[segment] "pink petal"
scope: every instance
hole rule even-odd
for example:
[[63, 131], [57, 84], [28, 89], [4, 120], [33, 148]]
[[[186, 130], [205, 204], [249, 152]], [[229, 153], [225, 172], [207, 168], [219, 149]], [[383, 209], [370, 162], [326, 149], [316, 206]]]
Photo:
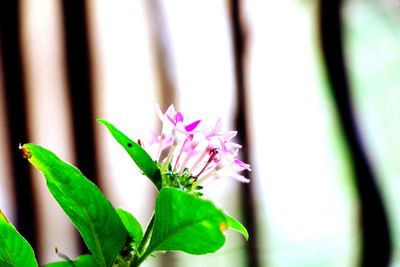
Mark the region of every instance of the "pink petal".
[[176, 126], [176, 122], [175, 121], [172, 117], [167, 114], [165, 115], [172, 124]]
[[251, 171], [251, 165], [249, 164], [247, 164], [242, 161], [238, 159], [235, 159], [234, 163], [235, 165], [243, 170], [246, 170]]
[[190, 124], [186, 126], [185, 125], [185, 130], [189, 132], [194, 130], [199, 124], [201, 121], [202, 120], [198, 120], [194, 122], [193, 122]]
[[250, 181], [251, 180], [243, 176], [236, 173], [232, 173], [231, 176], [233, 178], [241, 182], [245, 183], [249, 183]]
[[237, 135], [237, 131], [229, 131], [227, 132], [222, 135], [223, 137], [223, 139], [228, 140], [229, 140], [233, 138]]
[[181, 112], [177, 112], [175, 119], [176, 123], [181, 122], [183, 122], [183, 114]]
[[162, 121], [163, 121], [164, 117], [164, 114], [161, 109], [158, 103], [155, 104], [155, 109], [157, 114]]
[[166, 112], [165, 113], [165, 114], [170, 116], [174, 116], [175, 112], [175, 109], [173, 104], [171, 104], [168, 108]]

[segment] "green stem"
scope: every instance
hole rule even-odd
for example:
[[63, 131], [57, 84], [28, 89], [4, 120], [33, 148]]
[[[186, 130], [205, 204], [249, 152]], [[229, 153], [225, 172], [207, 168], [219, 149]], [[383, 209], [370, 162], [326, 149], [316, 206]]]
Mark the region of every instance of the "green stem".
[[154, 223], [154, 213], [153, 215], [150, 222], [140, 243], [137, 249], [137, 252], [135, 256], [131, 266], [134, 267], [136, 267], [140, 265], [146, 257], [150, 255], [149, 254], [144, 252], [146, 249], [151, 237], [153, 231]]
[[134, 263], [134, 267], [140, 266], [140, 264], [154, 251], [152, 250], [146, 250], [145, 253], [138, 258], [137, 259]]

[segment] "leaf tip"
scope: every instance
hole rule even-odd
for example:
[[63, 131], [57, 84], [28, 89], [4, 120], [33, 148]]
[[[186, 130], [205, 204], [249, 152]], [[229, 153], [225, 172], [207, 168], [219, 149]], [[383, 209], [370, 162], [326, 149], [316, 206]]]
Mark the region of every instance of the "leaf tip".
[[3, 220], [7, 222], [8, 224], [9, 222], [9, 220], [8, 219], [1, 209], [0, 210], [0, 220]]
[[31, 154], [26, 144], [22, 145], [20, 142], [19, 147], [20, 151], [21, 150], [23, 158], [27, 159], [31, 158]]
[[238, 221], [236, 219], [225, 213], [225, 217], [227, 221], [228, 227], [235, 231], [236, 231], [242, 234], [248, 242], [249, 236], [247, 229]]
[[110, 125], [110, 123], [105, 120], [101, 119], [96, 119], [96, 123], [97, 122], [107, 127], [107, 129]]
[[242, 233], [246, 240], [247, 242], [249, 239], [249, 235], [247, 229], [243, 232]]

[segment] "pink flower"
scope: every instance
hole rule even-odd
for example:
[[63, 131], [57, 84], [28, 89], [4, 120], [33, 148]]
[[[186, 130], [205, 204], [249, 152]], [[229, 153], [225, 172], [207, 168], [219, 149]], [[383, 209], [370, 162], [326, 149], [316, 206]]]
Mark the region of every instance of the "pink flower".
[[201, 129], [200, 124], [201, 120], [196, 120], [187, 124], [181, 112], [176, 112], [173, 105], [169, 106], [165, 113], [156, 104], [156, 111], [163, 124], [162, 131], [160, 135], [153, 133], [150, 139], [144, 147], [155, 159], [160, 166], [163, 177], [163, 181], [166, 186], [176, 185], [176, 183], [190, 191], [193, 190], [193, 186], [200, 184], [209, 179], [217, 179], [221, 177], [230, 177], [243, 182], [248, 182], [250, 181], [239, 173], [243, 171], [251, 171], [250, 165], [243, 162], [237, 158], [241, 145], [231, 142], [238, 132], [234, 131], [222, 131], [222, 123], [219, 119], [211, 130]]
[[197, 120], [186, 125], [184, 123], [184, 117], [182, 113], [180, 112], [176, 112], [174, 106], [170, 105], [166, 112], [164, 113], [163, 114], [158, 104], [156, 104], [156, 110], [162, 122], [163, 122], [163, 126], [169, 121], [173, 126], [173, 128], [181, 132], [182, 133], [189, 134], [200, 124], [201, 120]]

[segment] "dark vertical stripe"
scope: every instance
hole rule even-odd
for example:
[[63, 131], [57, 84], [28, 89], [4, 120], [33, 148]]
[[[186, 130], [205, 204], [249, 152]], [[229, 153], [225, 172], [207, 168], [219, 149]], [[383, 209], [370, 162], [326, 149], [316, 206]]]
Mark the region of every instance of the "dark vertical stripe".
[[[62, 13], [63, 15], [65, 58], [69, 98], [72, 114], [72, 125], [77, 167], [90, 179], [95, 183], [98, 183], [96, 165], [96, 149], [94, 141], [94, 125], [95, 121], [93, 108], [92, 89], [91, 64], [88, 40], [88, 28], [85, 1], [75, 0], [62, 0]], [[86, 249], [82, 244], [82, 250], [86, 252]]]
[[320, 39], [323, 56], [326, 67], [327, 77], [330, 84], [330, 89], [342, 128], [343, 134], [348, 147], [355, 181], [355, 186], [358, 194], [359, 202], [359, 221], [361, 229], [361, 251], [360, 266], [388, 266], [392, 255], [392, 242], [388, 224], [388, 220], [380, 193], [377, 186], [372, 168], [368, 160], [365, 149], [362, 144], [361, 136], [358, 130], [346, 70], [345, 60], [343, 52], [342, 27], [341, 12], [343, 1], [320, 1], [319, 11], [320, 29]]
[[38, 251], [38, 241], [34, 194], [32, 186], [32, 180], [29, 170], [30, 166], [22, 157], [18, 147], [19, 143], [28, 142], [27, 117], [25, 101], [25, 81], [21, 51], [20, 16], [20, 1], [0, 1], [0, 34], [1, 46], [0, 46], [4, 83], [5, 108], [6, 112], [6, 125], [1, 128], [6, 132], [9, 141], [8, 146], [9, 158], [12, 163], [11, 173], [14, 179], [14, 190], [13, 194], [17, 209], [16, 213], [17, 217], [16, 226], [20, 232], [31, 244], [36, 251]]
[[[177, 105], [176, 100], [176, 92], [173, 61], [171, 57], [169, 45], [169, 34], [167, 30], [167, 24], [162, 6], [159, 0], [145, 0], [144, 3], [146, 9], [149, 25], [149, 27], [154, 65], [158, 82], [158, 86], [157, 90], [159, 103], [162, 110], [166, 110], [169, 105], [172, 104]], [[167, 253], [157, 256], [161, 259], [158, 261], [160, 266], [171, 267], [176, 266], [176, 256], [172, 253]], [[162, 126], [160, 122], [157, 127], [161, 130]]]
[[[235, 82], [236, 86], [236, 101], [237, 107], [235, 117], [235, 122], [238, 134], [239, 143], [243, 144], [242, 157], [245, 162], [250, 162], [250, 154], [251, 144], [249, 138], [249, 132], [247, 127], [248, 123], [247, 118], [247, 93], [245, 81], [245, 74], [246, 70], [245, 66], [246, 52], [246, 46], [247, 42], [245, 28], [242, 21], [242, 16], [241, 7], [242, 1], [238, 0], [229, 0], [229, 14], [231, 26], [231, 32], [233, 49]], [[246, 245], [246, 256], [247, 266], [256, 267], [261, 266], [258, 251], [258, 240], [256, 218], [256, 214], [254, 206], [253, 184], [251, 182], [248, 184], [242, 184], [241, 189], [241, 197], [242, 209], [244, 217], [244, 224], [248, 229], [250, 237]], [[244, 174], [251, 179], [251, 173], [248, 172]]]

